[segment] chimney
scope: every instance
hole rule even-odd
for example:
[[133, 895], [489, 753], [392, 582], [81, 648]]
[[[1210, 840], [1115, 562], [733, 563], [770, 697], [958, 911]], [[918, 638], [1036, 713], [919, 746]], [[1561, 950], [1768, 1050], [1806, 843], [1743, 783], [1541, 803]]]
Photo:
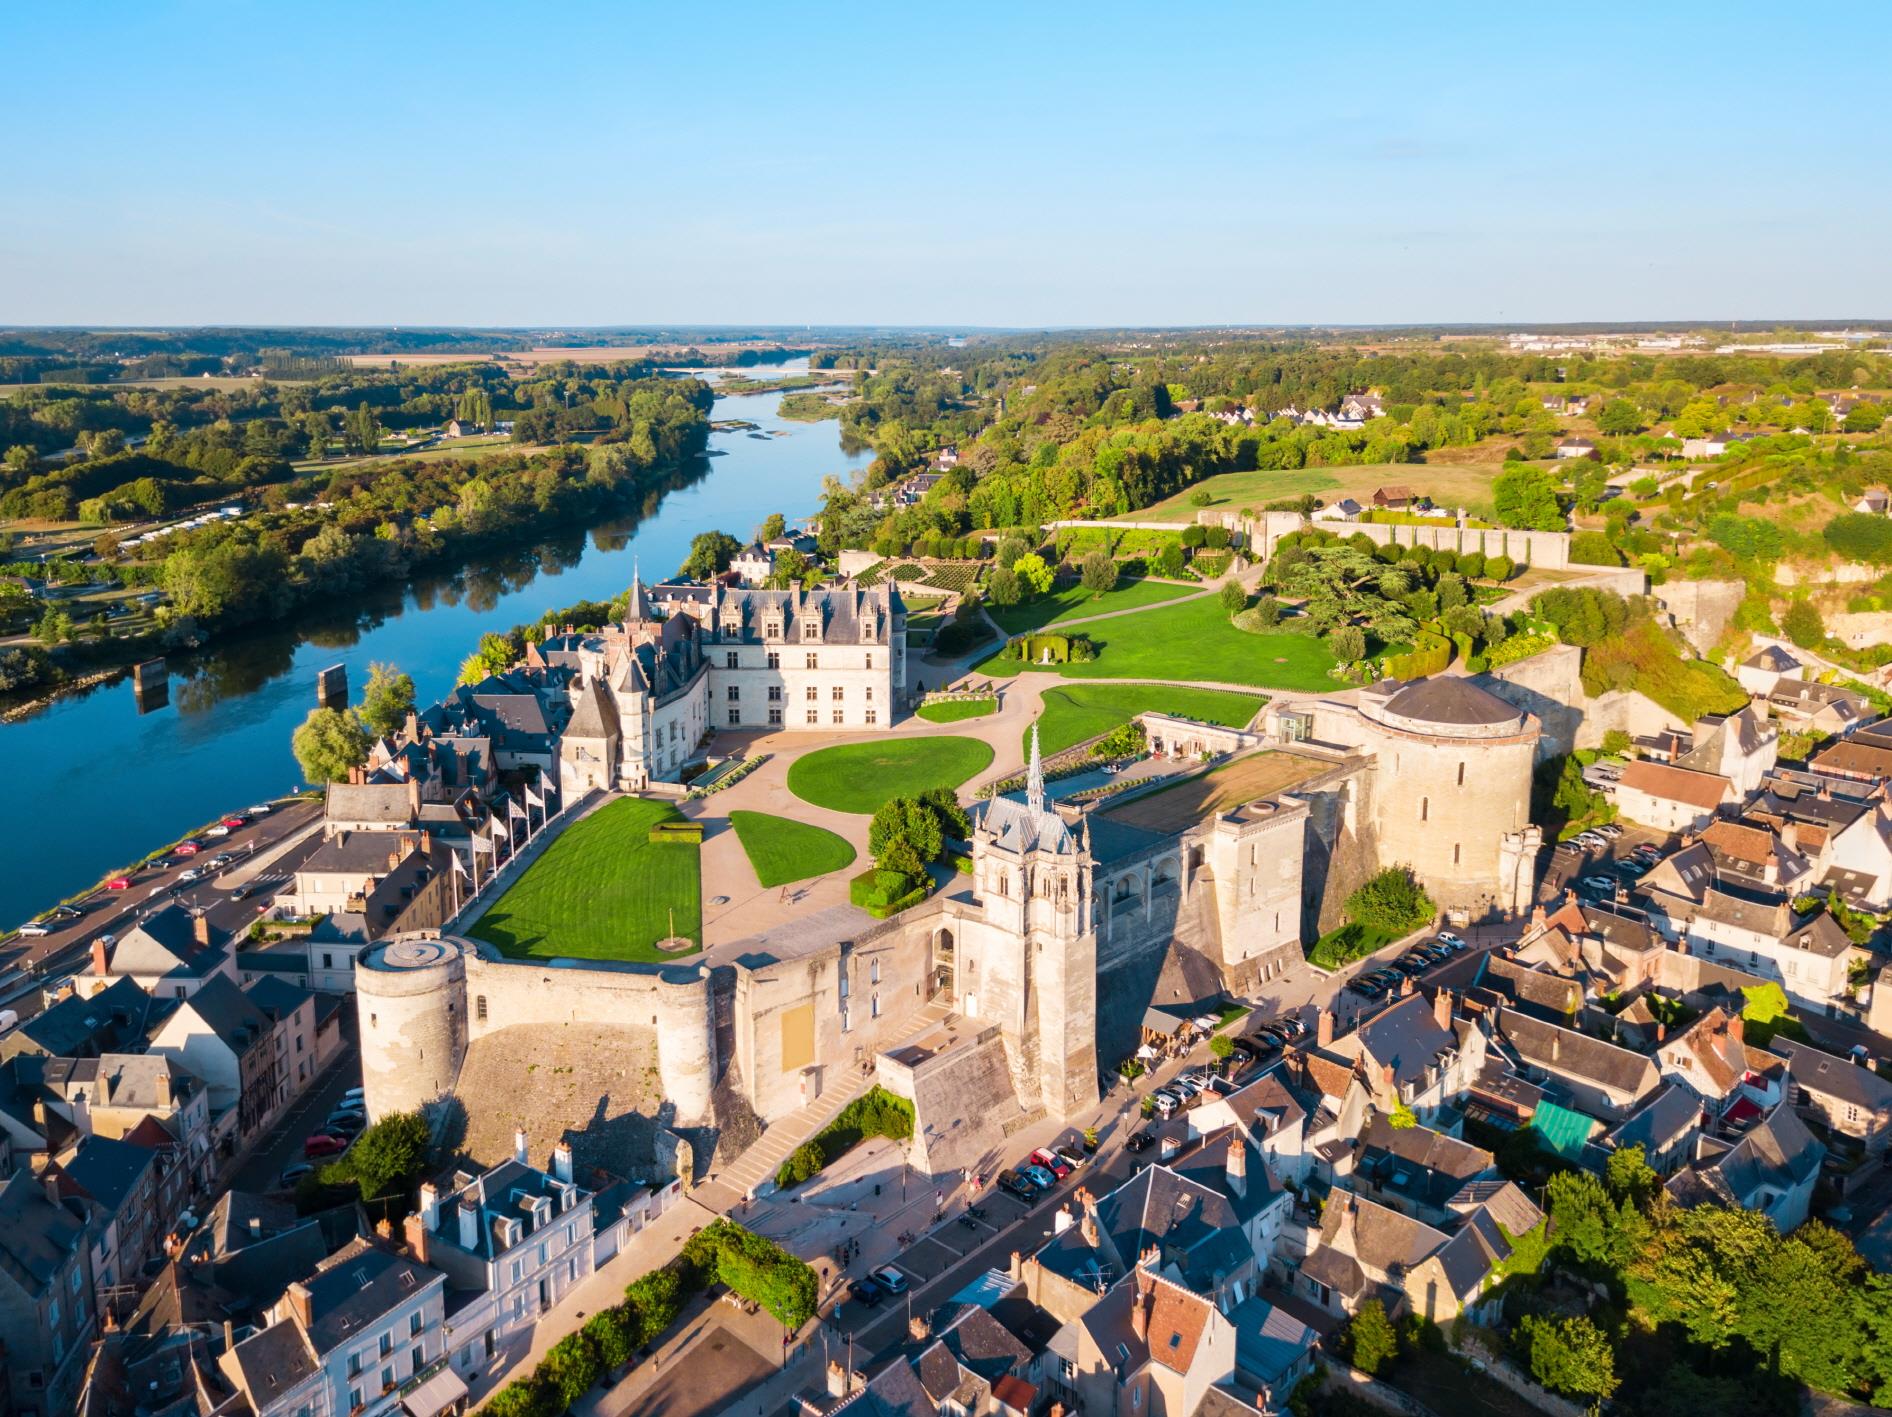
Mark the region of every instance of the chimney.
[[47, 1199], [56, 1207], [64, 1209], [64, 1204], [60, 1193], [59, 1180], [61, 1173], [55, 1169], [49, 1169], [42, 1173], [42, 1182]]
[[462, 1200], [459, 1205], [458, 1217], [459, 1244], [461, 1249], [471, 1252], [477, 1249], [480, 1211], [477, 1204], [469, 1200]]
[[1530, 918], [1530, 927], [1532, 931], [1539, 932], [1547, 927], [1547, 918], [1545, 910], [1542, 904], [1538, 904], [1533, 907]]
[[1402, 998], [1409, 996], [1413, 993], [1415, 987], [1412, 975], [1406, 974], [1402, 976], [1399, 988], [1399, 993]]
[[919, 1312], [911, 1315], [908, 1321], [909, 1338], [915, 1342], [924, 1342], [930, 1337], [930, 1328], [928, 1319], [924, 1312]]
[[420, 835], [419, 842], [419, 850], [424, 858], [431, 859], [433, 847], [433, 839], [431, 830], [423, 830]]
[[1330, 1009], [1321, 1009], [1317, 1017], [1315, 1042], [1317, 1047], [1326, 1047], [1332, 1044], [1335, 1033], [1335, 1015]]
[[1435, 1021], [1441, 1030], [1451, 1032], [1454, 1007], [1454, 999], [1450, 990], [1440, 987], [1435, 993], [1433, 1000], [1433, 1009]]
[[1022, 1251], [1014, 1250], [1009, 1253], [1007, 1272], [1009, 1277], [1015, 1281], [1021, 1281], [1023, 1260]]
[[1551, 1031], [1551, 1059], [1554, 1063], [1560, 1058], [1561, 1034], [1562, 1030], [1554, 1028]]
[[211, 925], [207, 911], [193, 917], [192, 929], [194, 938], [199, 946], [206, 948], [211, 944]]
[[1072, 1196], [1079, 1208], [1080, 1234], [1086, 1244], [1095, 1247], [1099, 1242], [1099, 1229], [1095, 1206], [1094, 1198], [1087, 1188], [1081, 1188]]
[[1246, 1186], [1246, 1147], [1242, 1138], [1237, 1134], [1229, 1143], [1226, 1162], [1226, 1175], [1230, 1187], [1238, 1197], [1245, 1196]]
[[573, 1182], [573, 1152], [569, 1143], [562, 1140], [554, 1147], [552, 1159], [554, 1175], [556, 1179], [568, 1185]]
[[407, 713], [404, 726], [405, 736], [411, 741], [418, 741], [419, 735], [418, 716], [416, 710], [410, 709]]
[[1159, 1157], [1161, 1161], [1166, 1162], [1173, 1160], [1180, 1150], [1180, 1141], [1173, 1133], [1166, 1133], [1161, 1136], [1159, 1143]]
[[428, 1262], [431, 1234], [425, 1217], [421, 1211], [408, 1213], [404, 1221], [404, 1240], [408, 1252], [417, 1263], [424, 1264]]
[[1798, 822], [1789, 820], [1782, 825], [1779, 832], [1779, 836], [1782, 843], [1788, 850], [1797, 852], [1799, 848], [1799, 837], [1800, 827]]
[[417, 778], [410, 775], [406, 781], [410, 818], [418, 820], [421, 804], [420, 793], [420, 785]]
[[91, 948], [92, 970], [94, 975], [103, 976], [109, 973], [109, 962], [106, 944], [103, 939], [96, 938], [92, 941]]
[[1735, 1043], [1740, 1044], [1744, 1043], [1744, 1019], [1739, 1013], [1730, 1015], [1727, 1021], [1727, 1032], [1729, 1036]]
[[1153, 1285], [1150, 1291], [1145, 1291], [1139, 1282], [1138, 1290], [1132, 1295], [1130, 1315], [1132, 1329], [1139, 1342], [1147, 1343], [1150, 1312], [1150, 1301], [1153, 1296]]
[[290, 1311], [305, 1331], [312, 1327], [312, 1301], [310, 1292], [306, 1285], [298, 1281], [290, 1284], [285, 1292], [285, 1299]]
[[168, 1071], [161, 1071], [156, 1075], [155, 1082], [156, 1099], [159, 1106], [169, 1108], [172, 1103], [172, 1079]]
[[845, 1398], [850, 1396], [857, 1390], [858, 1378], [844, 1363], [838, 1360], [829, 1360], [826, 1369], [826, 1386], [828, 1395], [835, 1398]]
[[1658, 1020], [1655, 1025], [1655, 1037], [1658, 1045], [1666, 1041], [1667, 1028], [1665, 1024]]
[[529, 1165], [529, 1145], [526, 1131], [522, 1128], [516, 1128], [514, 1136], [514, 1160], [521, 1165]]
[[1054, 1235], [1062, 1234], [1075, 1223], [1071, 1213], [1069, 1205], [1065, 1203], [1060, 1205], [1053, 1218], [1054, 1228]]
[[439, 1215], [439, 1193], [436, 1184], [431, 1180], [422, 1183], [419, 1189], [419, 1213], [425, 1226], [430, 1230], [437, 1228]]
[[1396, 1090], [1396, 1079], [1394, 1067], [1391, 1063], [1382, 1065], [1381, 1072], [1383, 1085], [1388, 1091]]
[[378, 1238], [391, 1242], [392, 1238], [392, 1226], [390, 1220], [385, 1216], [375, 1223], [375, 1232]]

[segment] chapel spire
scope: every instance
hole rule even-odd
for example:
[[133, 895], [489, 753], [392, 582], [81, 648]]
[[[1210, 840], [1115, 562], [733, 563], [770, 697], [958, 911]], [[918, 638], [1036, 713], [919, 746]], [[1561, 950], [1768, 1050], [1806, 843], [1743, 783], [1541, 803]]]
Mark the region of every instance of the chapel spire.
[[1044, 781], [1037, 724], [1034, 721], [1029, 761], [1026, 798], [1027, 806], [1035, 813], [1044, 809]]

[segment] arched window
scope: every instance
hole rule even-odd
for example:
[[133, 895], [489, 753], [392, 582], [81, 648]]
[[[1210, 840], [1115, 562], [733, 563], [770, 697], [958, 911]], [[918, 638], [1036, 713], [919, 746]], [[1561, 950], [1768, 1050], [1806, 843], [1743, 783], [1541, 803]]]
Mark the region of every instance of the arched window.
[[1458, 765], [1457, 774], [1457, 785], [1463, 786], [1465, 779], [1465, 764], [1462, 760]]
[[1420, 820], [1425, 823], [1429, 818], [1429, 798], [1423, 796], [1421, 800]]

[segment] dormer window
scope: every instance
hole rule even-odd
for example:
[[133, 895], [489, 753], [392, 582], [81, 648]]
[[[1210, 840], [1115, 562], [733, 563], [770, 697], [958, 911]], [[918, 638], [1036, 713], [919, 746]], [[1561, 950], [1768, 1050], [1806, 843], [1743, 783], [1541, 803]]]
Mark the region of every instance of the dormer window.
[[821, 632], [820, 620], [811, 618], [804, 621], [802, 627], [802, 636], [804, 640], [819, 640]]

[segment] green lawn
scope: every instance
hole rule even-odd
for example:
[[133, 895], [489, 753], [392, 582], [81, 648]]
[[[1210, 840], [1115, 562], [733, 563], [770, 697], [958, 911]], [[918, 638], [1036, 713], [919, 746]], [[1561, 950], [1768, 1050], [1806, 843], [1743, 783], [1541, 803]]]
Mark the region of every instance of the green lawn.
[[730, 812], [730, 821], [762, 886], [775, 887], [844, 869], [856, 859], [855, 849], [845, 839], [825, 829], [770, 814], [738, 810]]
[[1371, 464], [1280, 470], [1267, 469], [1217, 475], [1203, 480], [1150, 507], [1124, 514], [1115, 520], [1193, 521], [1199, 508], [1191, 500], [1199, 490], [1210, 493], [1209, 507], [1236, 510], [1246, 507], [1258, 510], [1268, 502], [1312, 493], [1330, 504], [1347, 495], [1363, 502], [1377, 487], [1402, 484], [1431, 497], [1438, 506], [1450, 510], [1463, 506], [1475, 513], [1490, 511], [1490, 484], [1503, 468], [1501, 463], [1459, 463], [1440, 461], [1420, 464]]
[[929, 722], [942, 723], [957, 722], [990, 715], [997, 711], [998, 704], [996, 699], [979, 699], [953, 700], [923, 705], [916, 710], [917, 716]]
[[657, 962], [682, 957], [656, 949], [657, 940], [673, 932], [700, 941], [701, 927], [699, 846], [693, 843], [651, 843], [647, 837], [653, 824], [683, 819], [671, 804], [624, 797], [611, 802], [564, 831], [526, 871], [472, 926], [469, 933], [513, 957], [563, 957]]
[[1328, 672], [1336, 662], [1322, 640], [1314, 636], [1289, 633], [1253, 634], [1235, 628], [1213, 595], [1101, 622], [1088, 631], [1101, 653], [1091, 662], [1047, 666], [1027, 665], [1000, 652], [975, 667], [973, 674], [1008, 678], [1026, 669], [1088, 679], [1166, 679], [1219, 682], [1315, 692], [1337, 687]]
[[912, 797], [929, 788], [943, 785], [956, 787], [991, 765], [994, 750], [981, 740], [954, 736], [941, 736], [838, 745], [804, 756], [791, 765], [786, 782], [792, 792], [805, 801], [837, 811], [870, 814], [892, 797]]
[[[1157, 711], [1231, 727], [1245, 727], [1266, 701], [1264, 697], [1164, 685], [1096, 683], [1077, 684], [1046, 690], [1038, 725], [1042, 753], [1049, 755], [1116, 728], [1141, 712]], [[1025, 736], [1024, 753], [1029, 751], [1029, 728]]]
[[1197, 592], [1190, 587], [1140, 579], [1122, 581], [1112, 590], [1099, 597], [1077, 585], [1061, 588], [1028, 602], [1009, 607], [986, 606], [991, 618], [1009, 635], [1064, 621], [1153, 605]]

